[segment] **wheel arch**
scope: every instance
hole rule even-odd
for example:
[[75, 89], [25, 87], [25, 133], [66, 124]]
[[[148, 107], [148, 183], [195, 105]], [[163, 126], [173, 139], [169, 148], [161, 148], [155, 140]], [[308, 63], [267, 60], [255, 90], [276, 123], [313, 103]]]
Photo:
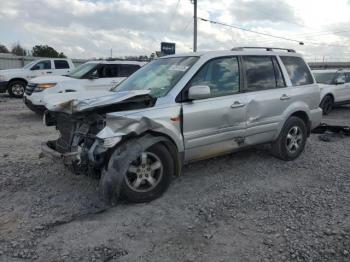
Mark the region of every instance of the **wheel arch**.
[[298, 111], [297, 111], [293, 113], [289, 116], [289, 118], [295, 116], [293, 117], [297, 117], [303, 120], [307, 128], [307, 136], [310, 136], [311, 130], [311, 124], [310, 119], [308, 115], [305, 111], [300, 111], [302, 110]]
[[333, 103], [335, 101], [335, 97], [333, 93], [329, 92], [327, 92], [322, 98], [320, 103], [321, 105], [321, 103], [325, 97], [329, 96], [333, 99]]
[[11, 78], [13, 79], [9, 80], [7, 88], [9, 88], [12, 82], [13, 83], [15, 81], [21, 81], [25, 83], [27, 86], [28, 82], [26, 79], [18, 77], [14, 78]]
[[298, 104], [300, 105], [294, 105], [293, 108], [289, 108], [289, 110], [288, 111], [284, 113], [284, 118], [283, 122], [282, 120], [278, 127], [278, 131], [276, 134], [275, 139], [277, 139], [282, 131], [285, 124], [289, 118], [293, 116], [296, 117], [297, 117], [303, 120], [307, 128], [307, 135], [309, 136], [311, 132], [311, 123], [309, 113], [310, 112], [307, 106], [303, 104]]
[[164, 145], [173, 157], [174, 161], [174, 165], [176, 169], [175, 172], [176, 176], [179, 176], [184, 162], [184, 153], [180, 151], [172, 137], [166, 134], [154, 131], [149, 131], [144, 134], [145, 135], [150, 134], [150, 135], [163, 138], [157, 143], [160, 143]]

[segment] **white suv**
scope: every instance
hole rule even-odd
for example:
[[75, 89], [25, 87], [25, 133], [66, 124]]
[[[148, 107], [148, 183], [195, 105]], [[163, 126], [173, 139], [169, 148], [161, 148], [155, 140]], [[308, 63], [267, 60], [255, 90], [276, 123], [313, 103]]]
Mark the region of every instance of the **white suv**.
[[71, 59], [56, 58], [54, 59], [46, 58], [44, 59], [36, 60], [26, 65], [22, 68], [18, 69], [14, 69], [0, 70], [0, 93], [8, 92], [12, 97], [20, 98], [23, 96], [25, 88], [30, 79], [40, 76], [47, 75], [63, 75], [69, 73], [75, 67]]
[[83, 91], [107, 91], [118, 84], [127, 77], [129, 76], [145, 64], [145, 62], [133, 61], [90, 61], [78, 67], [65, 76], [48, 76], [35, 78], [30, 81], [25, 90], [24, 101], [28, 108], [35, 112], [40, 113], [44, 111], [45, 109], [43, 102], [43, 98], [47, 95], [61, 93]]
[[321, 91], [321, 101], [320, 106], [323, 110], [323, 114], [328, 115], [331, 111], [333, 106], [338, 105], [350, 104], [350, 70], [336, 69], [331, 69], [329, 70], [314, 70], [312, 71], [315, 78], [320, 87]]
[[136, 72], [110, 92], [99, 96], [84, 97], [80, 92], [46, 96], [45, 103], [48, 110], [43, 117], [47, 126], [55, 126], [61, 134], [57, 140], [49, 141], [42, 144], [43, 153], [71, 164], [77, 172], [84, 173], [102, 174], [100, 185], [101, 192], [105, 199], [110, 201], [119, 194], [134, 202], [149, 201], [161, 195], [168, 186], [173, 175], [180, 175], [182, 164], [223, 154], [250, 146], [263, 143], [271, 143], [273, 154], [279, 158], [287, 161], [295, 159], [302, 153], [311, 130], [320, 124], [322, 112], [319, 107], [320, 97], [320, 90], [303, 58], [292, 50], [275, 52], [269, 48], [263, 51], [240, 49], [229, 51], [221, 51], [167, 56], [154, 60]]

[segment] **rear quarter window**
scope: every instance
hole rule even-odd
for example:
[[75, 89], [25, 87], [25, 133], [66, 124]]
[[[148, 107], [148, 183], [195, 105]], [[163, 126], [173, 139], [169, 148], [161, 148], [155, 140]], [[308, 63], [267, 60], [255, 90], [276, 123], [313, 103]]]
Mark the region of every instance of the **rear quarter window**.
[[298, 86], [312, 84], [314, 83], [313, 80], [311, 73], [303, 59], [300, 57], [284, 56], [280, 57], [284, 65], [285, 66], [293, 86]]
[[140, 68], [140, 65], [126, 64], [120, 64], [119, 67], [119, 71], [118, 76], [121, 77], [127, 77], [134, 73], [136, 71]]
[[67, 61], [63, 60], [54, 60], [55, 68], [58, 69], [69, 69], [69, 65]]

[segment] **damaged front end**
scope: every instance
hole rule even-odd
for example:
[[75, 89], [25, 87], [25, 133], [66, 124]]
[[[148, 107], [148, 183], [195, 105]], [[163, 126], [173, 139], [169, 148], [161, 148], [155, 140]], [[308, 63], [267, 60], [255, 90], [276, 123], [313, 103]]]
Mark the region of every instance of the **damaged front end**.
[[[120, 132], [113, 130], [106, 125], [106, 114], [112, 112], [118, 112], [152, 107], [155, 103], [156, 99], [150, 96], [146, 93], [138, 93], [132, 95], [128, 94], [121, 95], [115, 93], [111, 93], [98, 98], [79, 100], [78, 98], [66, 100], [62, 97], [54, 97], [52, 100], [48, 99], [46, 107], [50, 110], [45, 112], [44, 117], [44, 124], [48, 126], [55, 126], [60, 135], [58, 139], [46, 142], [42, 144], [42, 153], [53, 158], [59, 158], [67, 165], [72, 165], [75, 172], [94, 175], [99, 174], [101, 169], [109, 159], [110, 149], [114, 148], [127, 134], [121, 130]], [[120, 121], [122, 124], [127, 118], [121, 116]], [[130, 125], [130, 121], [125, 122]]]
[[96, 172], [102, 164], [103, 154], [108, 150], [101, 150], [102, 146], [96, 147], [104, 142], [98, 140], [97, 135], [105, 126], [105, 116], [98, 114], [93, 114], [77, 116], [65, 114], [66, 113], [46, 112], [44, 118], [44, 120], [47, 126], [55, 125], [60, 134], [59, 139], [48, 141], [42, 144], [42, 152], [45, 154], [55, 158], [61, 158], [66, 165], [72, 165], [77, 173], [86, 173], [91, 174]]

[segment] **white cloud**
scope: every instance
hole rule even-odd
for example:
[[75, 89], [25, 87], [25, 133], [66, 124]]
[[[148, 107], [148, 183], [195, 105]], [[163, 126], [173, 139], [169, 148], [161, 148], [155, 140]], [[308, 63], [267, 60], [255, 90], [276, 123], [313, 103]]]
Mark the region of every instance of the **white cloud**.
[[[80, 57], [84, 58], [108, 56], [112, 47], [114, 55], [149, 54], [159, 49], [161, 41], [171, 41], [176, 42], [178, 52], [190, 52], [192, 45], [192, 25], [193, 7], [189, 0], [180, 0], [176, 10], [177, 0], [162, 1], [158, 0], [96, 0], [92, 1], [66, 0], [14, 0], [0, 2], [0, 38], [3, 44], [9, 45], [18, 41], [28, 49], [37, 44], [48, 44], [72, 57]], [[347, 30], [350, 20], [350, 3], [346, 0], [325, 1], [307, 0], [223, 0], [219, 1], [202, 0], [198, 2], [198, 16], [255, 30], [289, 38], [305, 41], [305, 46], [299, 46], [295, 43], [257, 35], [250, 33], [201, 21], [198, 22], [198, 50], [228, 49], [234, 46], [256, 45], [280, 46], [298, 49], [311, 60], [318, 59], [324, 56], [345, 57], [344, 53], [349, 53], [349, 47], [338, 47], [349, 45], [350, 32], [345, 32], [326, 35], [316, 32]], [[312, 43], [322, 43], [317, 45]]]

